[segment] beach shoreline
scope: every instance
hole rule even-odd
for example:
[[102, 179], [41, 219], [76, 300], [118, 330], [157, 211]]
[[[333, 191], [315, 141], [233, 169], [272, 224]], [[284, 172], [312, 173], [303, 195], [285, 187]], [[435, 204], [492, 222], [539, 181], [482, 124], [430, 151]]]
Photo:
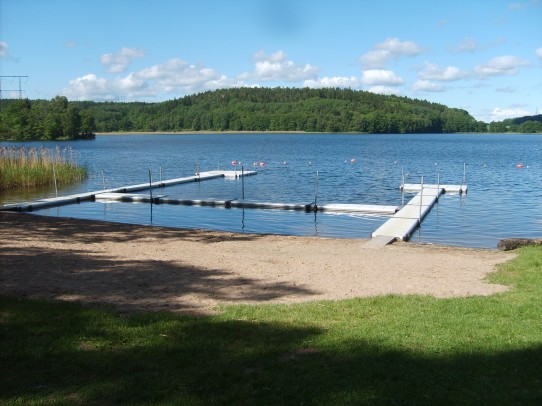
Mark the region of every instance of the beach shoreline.
[[494, 294], [506, 291], [508, 287], [487, 282], [486, 276], [496, 270], [496, 265], [515, 257], [511, 252], [398, 242], [377, 250], [362, 247], [367, 240], [244, 234], [135, 225], [7, 212], [0, 212], [0, 294], [26, 297], [73, 301], [110, 306], [121, 312], [169, 311], [177, 313], [211, 314], [224, 305], [237, 304], [299, 303], [312, 301], [348, 299], [381, 295], [428, 295], [438, 298]]

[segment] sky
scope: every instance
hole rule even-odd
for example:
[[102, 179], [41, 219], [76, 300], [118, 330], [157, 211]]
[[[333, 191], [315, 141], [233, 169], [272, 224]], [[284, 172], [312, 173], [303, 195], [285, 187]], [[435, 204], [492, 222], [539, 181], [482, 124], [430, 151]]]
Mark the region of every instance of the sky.
[[[542, 109], [542, 0], [169, 0], [0, 0], [0, 76], [28, 76], [20, 79], [22, 95], [31, 99], [50, 99], [60, 94], [71, 100], [159, 102], [214, 89], [237, 87], [341, 87], [426, 100], [466, 110], [477, 119], [487, 122], [540, 113]], [[19, 78], [1, 77], [0, 89], [2, 98], [19, 97]]]

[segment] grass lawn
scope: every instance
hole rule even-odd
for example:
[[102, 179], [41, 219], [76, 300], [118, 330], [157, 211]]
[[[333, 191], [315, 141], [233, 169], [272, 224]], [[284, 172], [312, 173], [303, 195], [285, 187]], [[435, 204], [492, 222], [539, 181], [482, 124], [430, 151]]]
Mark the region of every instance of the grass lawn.
[[69, 404], [186, 404], [190, 405], [231, 404], [337, 404], [542, 404], [542, 247], [526, 247], [518, 251], [520, 255], [490, 277], [492, 281], [509, 285], [509, 292], [488, 297], [438, 299], [422, 296], [391, 296], [295, 305], [236, 306], [226, 307], [221, 315], [209, 317], [190, 317], [161, 313], [124, 316], [111, 311], [75, 304], [2, 297], [0, 304], [0, 404], [48, 405]]

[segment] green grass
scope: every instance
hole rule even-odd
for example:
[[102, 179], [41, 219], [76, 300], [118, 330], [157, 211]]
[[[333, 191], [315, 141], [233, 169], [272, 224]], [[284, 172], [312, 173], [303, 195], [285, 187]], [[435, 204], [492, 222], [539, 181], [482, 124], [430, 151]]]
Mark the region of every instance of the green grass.
[[68, 148], [63, 150], [58, 147], [52, 150], [41, 148], [26, 148], [0, 147], [0, 190], [16, 188], [27, 188], [54, 184], [55, 175], [58, 186], [83, 180], [86, 176], [86, 169], [79, 166], [73, 157], [73, 150]]
[[287, 306], [227, 306], [221, 315], [199, 318], [160, 313], [123, 316], [107, 310], [69, 303], [38, 301], [6, 297], [1, 299], [1, 352], [0, 403], [4, 405], [111, 404], [186, 404], [191, 405], [230, 404], [337, 404], [542, 404], [542, 247], [527, 247], [519, 250], [519, 257], [501, 267], [499, 272], [491, 276], [492, 281], [509, 285], [511, 291], [488, 297], [438, 299], [422, 296], [390, 296]]

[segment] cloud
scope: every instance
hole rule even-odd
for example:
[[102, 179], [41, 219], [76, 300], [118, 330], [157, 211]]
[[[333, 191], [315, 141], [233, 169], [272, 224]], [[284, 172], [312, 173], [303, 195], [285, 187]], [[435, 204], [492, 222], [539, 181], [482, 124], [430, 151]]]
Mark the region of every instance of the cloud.
[[508, 87], [497, 88], [495, 89], [497, 92], [504, 93], [515, 93], [517, 92], [517, 88], [512, 87], [508, 86]]
[[385, 50], [374, 50], [366, 53], [360, 59], [363, 67], [368, 68], [385, 68], [389, 60], [393, 58], [392, 52]]
[[497, 107], [493, 109], [490, 115], [491, 121], [501, 121], [510, 118], [520, 117], [525, 116], [530, 114], [530, 112], [526, 110], [522, 109], [514, 108], [501, 108]]
[[369, 87], [368, 91], [373, 93], [387, 95], [399, 95], [402, 93], [398, 89], [386, 86], [374, 86], [370, 88]]
[[158, 64], [123, 76], [112, 79], [98, 77], [94, 74], [88, 74], [70, 81], [68, 86], [63, 92], [68, 97], [80, 100], [116, 100], [120, 98], [135, 99], [142, 97], [160, 97], [166, 94], [184, 95], [207, 90], [213, 90], [221, 88], [236, 87], [243, 85], [243, 83], [226, 77], [212, 69], [204, 66], [196, 66], [179, 59], [171, 59], [162, 64]]
[[368, 70], [362, 72], [362, 82], [367, 85], [374, 86], [398, 86], [404, 84], [404, 80], [401, 78], [396, 76], [393, 71], [376, 69]]
[[376, 44], [372, 50], [361, 56], [360, 60], [364, 69], [373, 69], [384, 68], [390, 60], [404, 56], [415, 56], [425, 51], [421, 47], [414, 42], [410, 41], [402, 41], [397, 38], [388, 38], [382, 43]]
[[468, 73], [460, 70], [459, 68], [453, 66], [449, 66], [445, 68], [440, 68], [438, 65], [426, 62], [425, 66], [425, 70], [419, 72], [418, 75], [421, 79], [425, 80], [448, 81], [454, 81], [458, 80], [463, 79], [468, 76]]
[[536, 50], [535, 52], [537, 56], [539, 59], [542, 59], [542, 47], [541, 47], [537, 49]]
[[185, 94], [205, 90], [213, 90], [219, 88], [225, 88], [239, 86], [243, 83], [229, 78], [212, 69], [204, 66], [196, 66], [180, 59], [172, 59], [164, 63], [152, 66], [135, 73], [133, 77], [152, 82], [152, 86], [157, 93], [180, 93]]
[[350, 77], [325, 77], [317, 79], [311, 79], [304, 81], [304, 87], [315, 88], [331, 87], [332, 88], [358, 88], [360, 85], [360, 80], [356, 77], [352, 76]]
[[529, 3], [512, 3], [507, 7], [511, 10], [520, 10], [525, 9], [529, 7]]
[[69, 87], [65, 89], [63, 93], [69, 97], [84, 100], [115, 100], [115, 94], [114, 90], [107, 79], [103, 78], [99, 78], [93, 74], [88, 74], [69, 81]]
[[109, 73], [120, 73], [125, 72], [128, 65], [132, 63], [133, 59], [142, 57], [146, 54], [142, 49], [123, 47], [118, 52], [114, 53], [103, 54], [100, 59], [101, 63], [106, 66], [106, 71]]
[[254, 71], [241, 74], [238, 79], [243, 81], [250, 80], [266, 82], [270, 81], [283, 82], [296, 82], [306, 80], [316, 79], [320, 69], [309, 64], [299, 65], [288, 59], [286, 53], [281, 50], [275, 53], [268, 55], [262, 50], [254, 54], [255, 66]]
[[445, 89], [439, 84], [426, 80], [418, 80], [410, 87], [414, 91], [435, 92], [443, 92]]
[[0, 41], [0, 58], [5, 58], [7, 57], [9, 52], [8, 51], [8, 45], [6, 42]]
[[478, 50], [479, 49], [479, 45], [477, 41], [474, 38], [470, 37], [466, 37], [458, 44], [457, 49], [458, 52], [474, 52]]
[[530, 65], [530, 62], [515, 56], [509, 55], [506, 56], [496, 57], [485, 63], [475, 67], [475, 72], [483, 77], [494, 76], [505, 76], [516, 75], [520, 67], [526, 66]]

